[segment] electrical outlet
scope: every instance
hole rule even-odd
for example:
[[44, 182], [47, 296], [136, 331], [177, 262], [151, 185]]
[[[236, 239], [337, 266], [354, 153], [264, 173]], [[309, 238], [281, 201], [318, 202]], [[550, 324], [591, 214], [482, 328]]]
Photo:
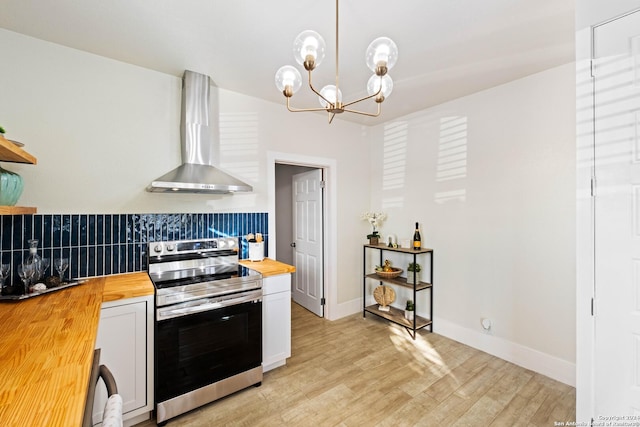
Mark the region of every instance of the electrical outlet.
[[491, 330], [492, 324], [491, 320], [487, 318], [482, 318], [481, 321], [481, 325], [484, 330], [488, 332], [489, 331]]

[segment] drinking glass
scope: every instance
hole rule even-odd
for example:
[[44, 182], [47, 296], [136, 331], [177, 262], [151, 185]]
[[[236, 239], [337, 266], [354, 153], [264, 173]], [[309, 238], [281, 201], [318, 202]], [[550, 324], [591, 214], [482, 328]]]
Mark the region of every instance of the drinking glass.
[[46, 278], [47, 272], [50, 266], [50, 260], [47, 258], [42, 258], [41, 261], [41, 268], [39, 274], [39, 279], [41, 280]]
[[30, 263], [27, 264], [23, 263], [18, 266], [18, 274], [23, 283], [24, 287], [24, 294], [29, 294], [29, 282], [33, 277], [35, 273], [35, 268], [34, 264]]
[[5, 281], [8, 276], [8, 275], [10, 268], [10, 264], [0, 264], [0, 294], [4, 295], [5, 293], [5, 289], [4, 291], [5, 285]]
[[67, 269], [69, 266], [69, 262], [68, 258], [58, 258], [54, 260], [54, 265], [59, 274], [59, 277], [61, 282], [63, 281], [64, 273]]

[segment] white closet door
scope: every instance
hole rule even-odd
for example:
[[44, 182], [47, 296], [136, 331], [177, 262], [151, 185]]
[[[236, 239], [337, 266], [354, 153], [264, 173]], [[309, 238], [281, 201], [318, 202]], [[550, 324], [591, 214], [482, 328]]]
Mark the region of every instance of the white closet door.
[[594, 420], [601, 421], [600, 416], [640, 415], [640, 11], [594, 28], [595, 150], [595, 289]]

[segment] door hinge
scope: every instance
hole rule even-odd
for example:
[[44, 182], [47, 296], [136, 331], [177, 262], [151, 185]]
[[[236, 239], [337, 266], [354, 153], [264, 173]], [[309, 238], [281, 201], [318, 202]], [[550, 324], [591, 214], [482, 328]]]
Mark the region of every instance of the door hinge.
[[596, 315], [596, 310], [595, 299], [593, 298], [591, 298], [591, 315], [594, 316]]
[[320, 301], [321, 306], [322, 306], [326, 305], [326, 301], [324, 297], [322, 297]]
[[323, 188], [324, 189], [326, 185], [326, 183], [323, 179], [321, 182], [320, 180], [320, 188]]
[[591, 197], [595, 197], [596, 195], [596, 180], [595, 176], [592, 176], [591, 179], [591, 184], [590, 182], [591, 190]]
[[593, 79], [595, 76], [595, 64], [593, 58], [590, 62], [590, 75]]

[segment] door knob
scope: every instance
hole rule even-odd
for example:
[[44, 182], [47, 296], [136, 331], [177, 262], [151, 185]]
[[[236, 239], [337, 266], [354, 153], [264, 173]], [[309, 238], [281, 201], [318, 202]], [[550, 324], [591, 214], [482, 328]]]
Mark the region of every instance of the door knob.
[[290, 246], [293, 248], [297, 247], [296, 246], [296, 244], [297, 243], [294, 242], [290, 243]]

